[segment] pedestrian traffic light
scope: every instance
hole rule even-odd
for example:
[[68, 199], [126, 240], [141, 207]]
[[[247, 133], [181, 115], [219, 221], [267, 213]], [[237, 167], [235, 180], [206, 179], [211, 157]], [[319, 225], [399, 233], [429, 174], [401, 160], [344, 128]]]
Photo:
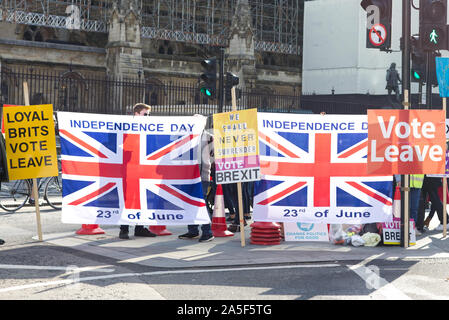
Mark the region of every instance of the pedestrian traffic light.
[[231, 91], [232, 87], [233, 87], [239, 84], [239, 77], [234, 74], [230, 72], [227, 72], [226, 74], [225, 85], [225, 96], [227, 101], [231, 101], [232, 100]]
[[215, 57], [206, 59], [201, 62], [203, 68], [203, 72], [200, 76], [201, 83], [200, 84], [200, 92], [206, 96], [206, 97], [214, 99], [216, 97], [217, 67], [217, 61]]
[[391, 47], [392, 2], [392, 0], [362, 0], [360, 4], [363, 9], [367, 12], [367, 23], [366, 27], [367, 31], [366, 42], [366, 48], [374, 48], [384, 50], [390, 49]]
[[426, 51], [443, 50], [448, 49], [447, 28], [447, 0], [420, 0], [420, 21], [419, 30], [422, 48]]

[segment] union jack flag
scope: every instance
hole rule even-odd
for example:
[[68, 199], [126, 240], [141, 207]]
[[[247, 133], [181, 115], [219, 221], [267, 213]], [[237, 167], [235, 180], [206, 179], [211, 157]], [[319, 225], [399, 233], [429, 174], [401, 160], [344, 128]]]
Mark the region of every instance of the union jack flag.
[[[140, 117], [82, 114], [59, 112], [58, 119], [61, 147], [61, 155], [63, 186], [63, 222], [72, 223], [163, 225], [211, 223], [204, 202], [197, 156], [197, 150], [204, 124], [203, 119], [195, 117]], [[185, 122], [190, 123], [193, 131], [172, 132], [169, 128], [181, 128]], [[147, 132], [158, 128], [158, 132]], [[134, 122], [134, 126], [124, 125]], [[155, 124], [147, 127], [148, 122]]]
[[368, 131], [361, 126], [368, 120], [363, 116], [354, 116], [288, 115], [288, 116], [259, 113], [259, 137], [262, 180], [255, 183], [254, 212], [255, 220], [264, 221], [290, 222], [294, 221], [336, 223], [364, 223], [388, 221], [392, 220], [392, 176], [367, 176]]

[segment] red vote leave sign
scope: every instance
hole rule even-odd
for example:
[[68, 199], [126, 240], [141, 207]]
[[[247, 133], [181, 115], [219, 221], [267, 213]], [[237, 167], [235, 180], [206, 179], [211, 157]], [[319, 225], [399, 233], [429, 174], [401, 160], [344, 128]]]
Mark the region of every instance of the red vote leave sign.
[[368, 174], [441, 174], [445, 172], [445, 155], [446, 151], [445, 132], [445, 115], [443, 110], [368, 110]]

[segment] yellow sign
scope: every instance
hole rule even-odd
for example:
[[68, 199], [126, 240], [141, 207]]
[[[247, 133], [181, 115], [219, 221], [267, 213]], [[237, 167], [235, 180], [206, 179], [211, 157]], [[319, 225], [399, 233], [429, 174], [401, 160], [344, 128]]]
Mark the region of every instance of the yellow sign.
[[7, 160], [9, 173], [9, 177], [11, 180], [36, 178], [54, 176], [58, 176], [57, 154], [56, 150], [55, 129], [53, 117], [53, 105], [18, 106], [4, 106], [3, 111], [3, 119], [5, 134]]
[[214, 138], [214, 148], [216, 171], [216, 183], [220, 184], [240, 182], [260, 180], [259, 144], [258, 139], [257, 109], [250, 109], [217, 114], [213, 114]]

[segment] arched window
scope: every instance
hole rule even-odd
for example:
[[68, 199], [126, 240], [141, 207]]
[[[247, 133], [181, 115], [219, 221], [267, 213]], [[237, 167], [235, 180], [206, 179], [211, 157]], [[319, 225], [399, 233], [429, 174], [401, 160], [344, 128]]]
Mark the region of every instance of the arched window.
[[160, 105], [163, 103], [162, 98], [164, 96], [165, 88], [163, 83], [157, 79], [153, 78], [149, 79], [145, 79], [145, 103], [151, 105], [151, 106]]
[[88, 89], [86, 82], [80, 73], [72, 71], [67, 71], [61, 75], [57, 84], [58, 96], [57, 111], [81, 111], [83, 108], [82, 104], [83, 100], [86, 95], [85, 93]]

